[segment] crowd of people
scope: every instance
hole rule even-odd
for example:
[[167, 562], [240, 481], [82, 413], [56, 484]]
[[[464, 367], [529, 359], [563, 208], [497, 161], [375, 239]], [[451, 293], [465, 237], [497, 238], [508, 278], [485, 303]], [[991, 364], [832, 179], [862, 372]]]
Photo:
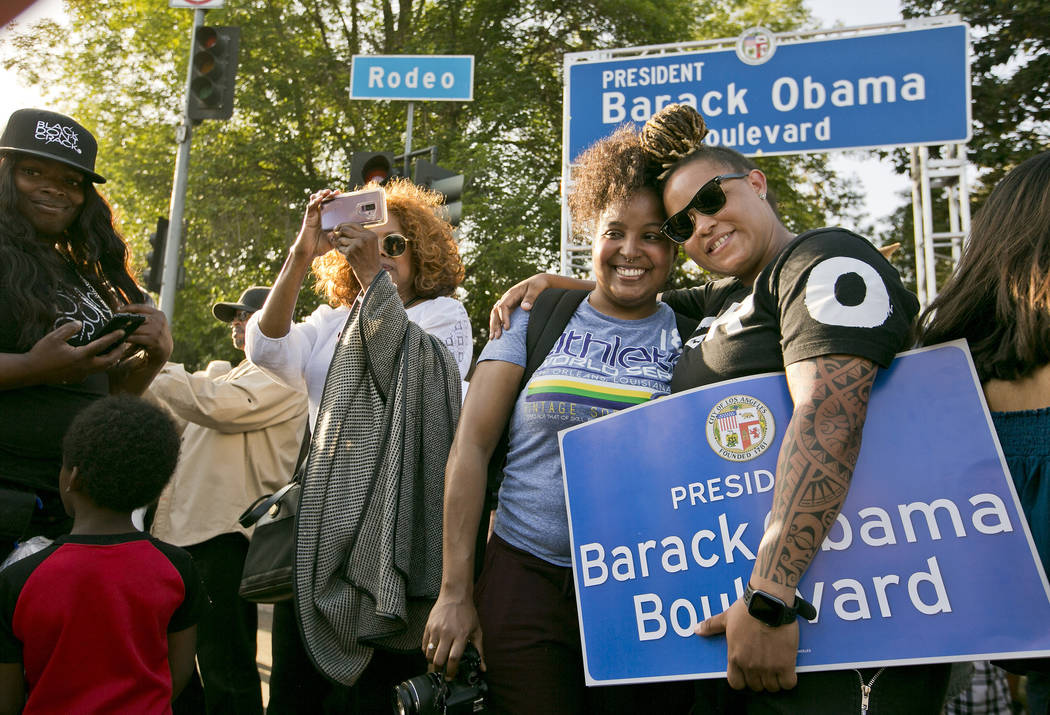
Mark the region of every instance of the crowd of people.
[[[236, 301], [215, 303], [213, 317], [228, 324], [242, 363], [216, 361], [196, 373], [168, 361], [174, 346], [166, 319], [134, 280], [127, 247], [95, 185], [96, 139], [71, 117], [41, 110], [14, 111], [0, 137], [0, 558], [12, 557], [0, 573], [0, 712], [263, 713], [256, 654], [257, 606], [238, 594], [252, 533], [237, 521], [244, 508], [295, 480], [300, 490], [292, 549], [291, 598], [274, 605], [268, 713], [389, 713], [393, 687], [433, 668], [453, 679], [473, 651], [480, 658], [489, 713], [549, 713], [939, 713], [964, 683], [947, 663], [796, 673], [799, 621], [813, 609], [796, 591], [849, 493], [875, 376], [910, 346], [966, 338], [1043, 567], [1050, 565], [1050, 424], [1050, 152], [1026, 161], [1007, 175], [978, 210], [958, 270], [926, 312], [872, 242], [844, 228], [816, 227], [797, 234], [785, 227], [764, 172], [737, 151], [707, 144], [705, 119], [691, 106], [673, 104], [653, 115], [641, 130], [624, 126], [579, 156], [568, 201], [574, 226], [590, 236], [593, 281], [540, 273], [509, 289], [492, 310], [488, 342], [472, 368], [472, 327], [457, 294], [465, 270], [439, 195], [403, 179], [386, 182], [383, 223], [322, 228], [321, 212], [340, 192], [325, 188], [308, 198], [302, 226], [271, 286], [249, 286]], [[696, 625], [697, 638], [725, 637], [726, 678], [586, 687], [558, 438], [564, 428], [671, 393], [768, 372], [784, 372], [793, 404], [777, 463], [771, 510], [741, 599]], [[1026, 676], [1029, 713], [1050, 712], [1050, 668], [1041, 660], [999, 663]], [[679, 249], [715, 280], [690, 288], [667, 288]], [[613, 346], [647, 361], [627, 390], [608, 354]], [[325, 302], [300, 323], [292, 319], [309, 273]]]

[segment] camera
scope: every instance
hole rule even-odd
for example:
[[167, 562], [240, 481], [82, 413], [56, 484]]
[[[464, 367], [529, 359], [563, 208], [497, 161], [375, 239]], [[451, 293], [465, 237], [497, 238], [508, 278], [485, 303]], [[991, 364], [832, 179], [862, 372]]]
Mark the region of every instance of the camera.
[[480, 656], [472, 644], [468, 643], [461, 659], [455, 680], [447, 681], [442, 673], [430, 672], [409, 679], [394, 687], [393, 700], [394, 712], [400, 715], [427, 715], [443, 713], [453, 715], [483, 713], [487, 712], [485, 696], [488, 688], [482, 677]]

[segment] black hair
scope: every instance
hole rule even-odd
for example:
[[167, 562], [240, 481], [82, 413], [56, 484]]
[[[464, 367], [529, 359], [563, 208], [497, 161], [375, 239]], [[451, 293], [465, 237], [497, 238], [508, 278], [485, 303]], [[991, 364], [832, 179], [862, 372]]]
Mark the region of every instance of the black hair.
[[76, 467], [86, 496], [98, 506], [120, 512], [129, 512], [152, 503], [157, 499], [172, 475], [178, 459], [180, 439], [173, 421], [163, 410], [134, 395], [120, 394], [100, 399], [81, 411], [71, 424], [63, 440], [63, 465], [67, 470]]
[[18, 152], [0, 152], [0, 290], [13, 314], [20, 316], [21, 327], [17, 346], [26, 351], [46, 333], [52, 331], [57, 314], [54, 298], [59, 286], [68, 281], [69, 265], [95, 288], [112, 310], [124, 304], [142, 302], [146, 299], [130, 273], [128, 246], [115, 229], [111, 207], [85, 177], [83, 181], [84, 203], [74, 222], [65, 233], [64, 241], [53, 247], [40, 239], [31, 224], [17, 209], [18, 194], [14, 179], [14, 167], [24, 155]]
[[1031, 375], [1037, 368], [1050, 363], [1050, 155], [1049, 151], [1029, 158], [1006, 175], [995, 187], [974, 216], [969, 237], [954, 273], [919, 320], [920, 340], [926, 345], [966, 337], [980, 380], [1017, 380]]

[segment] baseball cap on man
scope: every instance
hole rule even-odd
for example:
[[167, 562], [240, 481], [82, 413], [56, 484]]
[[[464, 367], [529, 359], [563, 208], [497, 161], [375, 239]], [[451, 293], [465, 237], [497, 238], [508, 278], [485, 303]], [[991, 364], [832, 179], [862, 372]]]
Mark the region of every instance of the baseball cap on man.
[[81, 171], [94, 183], [105, 183], [106, 179], [94, 171], [97, 149], [97, 141], [87, 129], [68, 116], [47, 110], [35, 109], [19, 109], [11, 114], [0, 138], [0, 151], [14, 151], [57, 161]]
[[217, 302], [213, 307], [213, 315], [219, 320], [225, 322], [231, 322], [239, 311], [255, 312], [261, 309], [271, 289], [269, 286], [254, 286], [244, 290], [237, 303], [227, 302]]

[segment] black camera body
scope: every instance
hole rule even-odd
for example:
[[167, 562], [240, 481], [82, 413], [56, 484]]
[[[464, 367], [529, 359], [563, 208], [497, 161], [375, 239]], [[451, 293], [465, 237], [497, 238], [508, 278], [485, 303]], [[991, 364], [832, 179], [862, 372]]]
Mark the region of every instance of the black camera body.
[[472, 644], [468, 643], [460, 661], [456, 677], [451, 681], [447, 681], [442, 673], [430, 672], [409, 679], [394, 687], [393, 700], [394, 712], [400, 715], [471, 715], [487, 712], [486, 703], [487, 686], [482, 677], [480, 656]]

